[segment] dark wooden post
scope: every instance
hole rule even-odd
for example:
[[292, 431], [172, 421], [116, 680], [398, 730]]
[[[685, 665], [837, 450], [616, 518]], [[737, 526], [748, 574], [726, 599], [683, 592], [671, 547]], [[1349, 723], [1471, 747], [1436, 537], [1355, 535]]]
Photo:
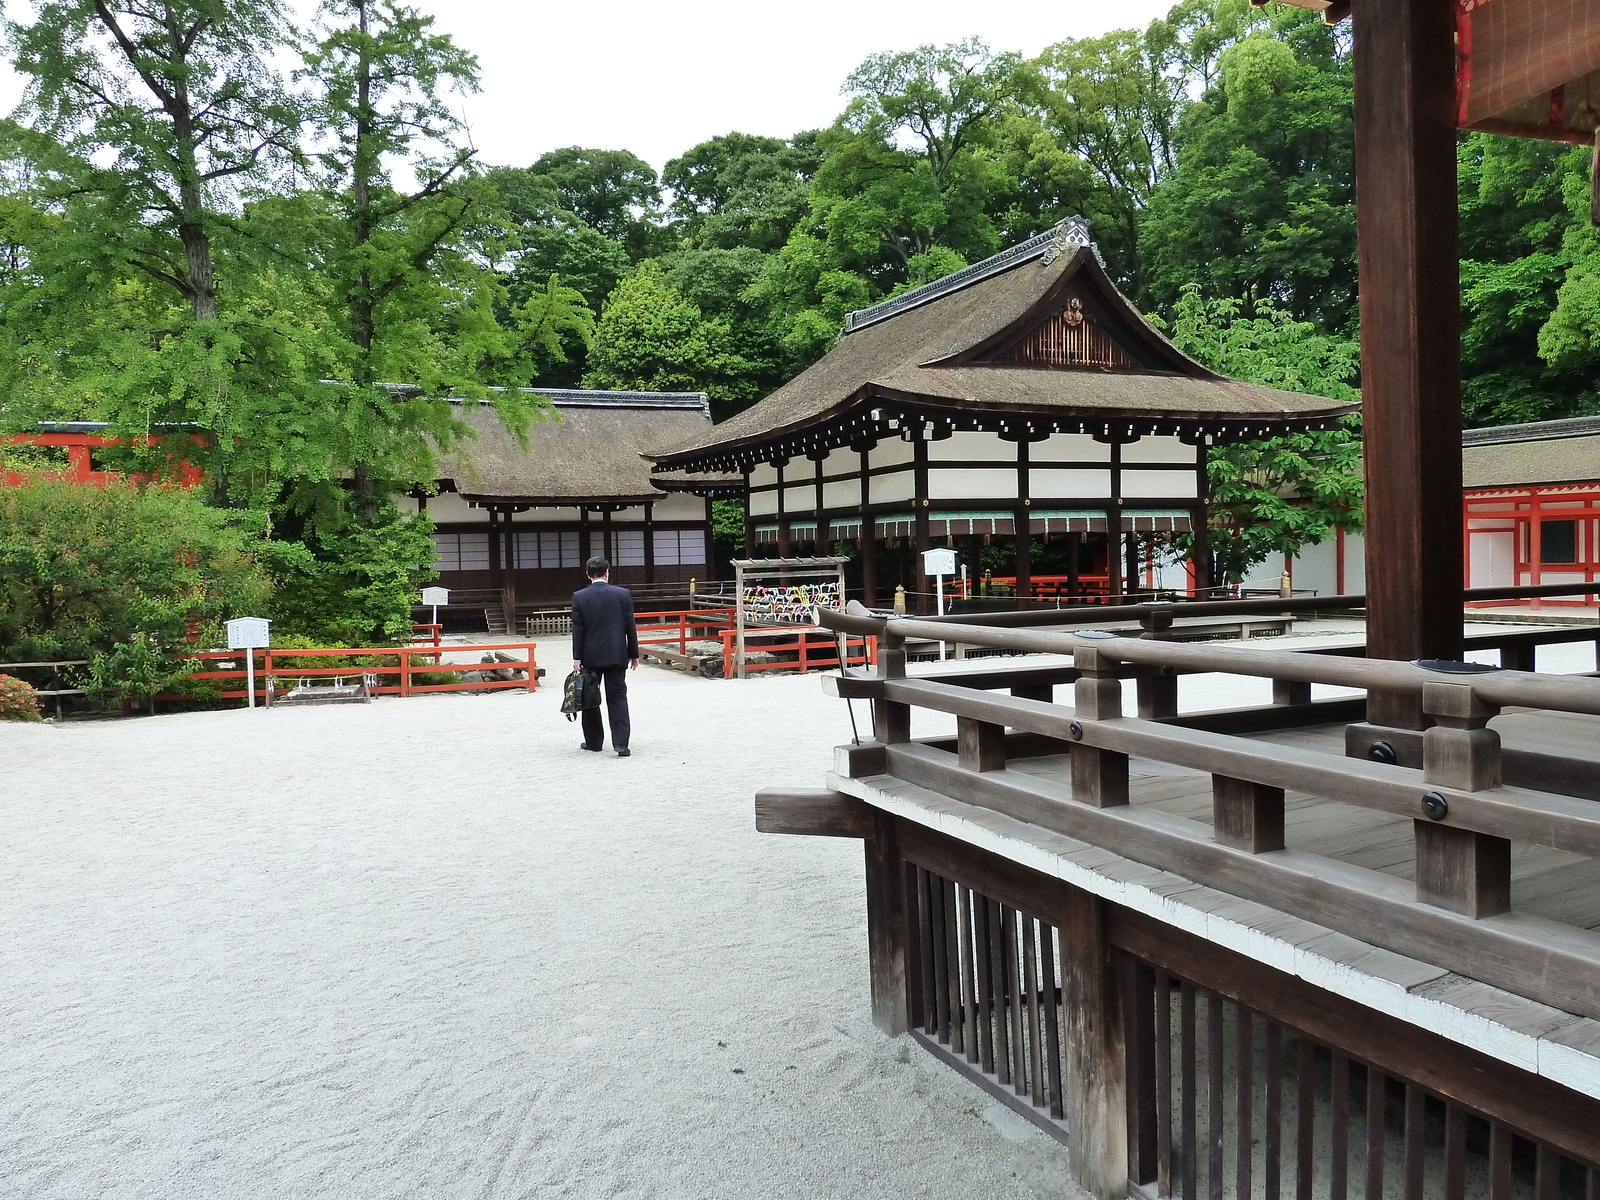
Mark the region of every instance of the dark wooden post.
[[[1128, 803], [1128, 758], [1125, 754], [1093, 748], [1074, 740], [1070, 756], [1073, 798], [1097, 807], [1121, 806]], [[1116, 663], [1092, 647], [1079, 647], [1075, 652], [1075, 666], [1081, 674], [1075, 685], [1074, 706], [1078, 717], [1093, 720], [1115, 719], [1122, 715], [1122, 688], [1116, 673]]]
[[654, 502], [647, 502], [644, 506], [644, 560], [645, 582], [648, 586], [656, 583], [653, 513]]
[[1195, 504], [1190, 511], [1192, 541], [1189, 559], [1193, 576], [1193, 584], [1197, 598], [1203, 598], [1216, 582], [1213, 578], [1214, 561], [1210, 549], [1207, 499], [1209, 495], [1208, 447], [1202, 440], [1197, 447], [1198, 460]]
[[[1477, 918], [1504, 913], [1510, 908], [1510, 840], [1436, 822], [1436, 818], [1415, 821], [1416, 884], [1418, 899]], [[1422, 709], [1435, 723], [1424, 732], [1424, 783], [1471, 791], [1497, 787], [1501, 784], [1500, 738], [1486, 723], [1499, 711], [1478, 699], [1469, 684], [1429, 683], [1423, 686]], [[1435, 809], [1429, 812], [1430, 818], [1448, 815]]]
[[923, 553], [931, 547], [930, 528], [930, 509], [928, 455], [928, 444], [919, 428], [913, 447], [914, 455], [913, 464], [914, 482], [913, 557], [911, 577], [915, 582], [916, 595], [913, 607], [917, 613], [926, 614], [934, 610], [931, 598], [931, 577], [925, 573]]
[[815, 458], [815, 505], [816, 521], [814, 553], [818, 556], [826, 556], [832, 553], [832, 541], [831, 528], [824, 502], [824, 469], [823, 458], [827, 453], [822, 451], [822, 457]]
[[1285, 849], [1285, 790], [1227, 776], [1213, 775], [1213, 815], [1215, 840], [1223, 845], [1258, 853]]
[[1083, 533], [1068, 533], [1067, 538], [1067, 596], [1077, 596], [1083, 594], [1083, 584], [1078, 581], [1078, 573], [1083, 569], [1079, 559], [1083, 552]]
[[[1136, 680], [1137, 712], [1142, 719], [1154, 719], [1175, 716], [1178, 710], [1178, 677], [1166, 669], [1158, 668], [1160, 674], [1140, 675]], [[1155, 640], [1169, 640], [1174, 615], [1170, 607], [1162, 606], [1150, 609], [1141, 615], [1142, 639]]]
[[747, 561], [754, 558], [756, 539], [755, 522], [751, 507], [752, 503], [750, 489], [751, 470], [747, 467], [743, 472], [745, 510], [743, 526], [743, 556]]
[[1025, 607], [1021, 602], [1031, 598], [1031, 525], [1030, 444], [1028, 440], [1028, 432], [1025, 428], [1017, 440], [1017, 502], [1013, 516], [1015, 540], [1015, 560], [1016, 594], [1020, 607]]
[[1068, 1163], [1075, 1182], [1100, 1200], [1120, 1200], [1128, 1195], [1128, 1118], [1125, 1015], [1119, 971], [1107, 931], [1107, 902], [1085, 891], [1066, 886], [1060, 925], [1063, 977], [1064, 1108], [1068, 1134]]
[[1112, 489], [1112, 503], [1108, 506], [1107, 522], [1106, 566], [1108, 578], [1108, 589], [1111, 596], [1120, 596], [1124, 594], [1122, 571], [1122, 519], [1121, 444], [1113, 439], [1110, 444], [1110, 462], [1109, 471]]
[[[1369, 656], [1389, 659], [1461, 658], [1463, 614], [1458, 264], [1456, 186], [1455, 70], [1455, 5], [1439, 0], [1354, 0], [1353, 17], [1362, 383], [1366, 490], [1367, 632]], [[1423, 719], [1414, 695], [1372, 693], [1367, 717], [1372, 724], [1421, 729]]]
[[[910, 705], [886, 700], [873, 700], [874, 737], [876, 741], [886, 744], [902, 743], [910, 740]], [[906, 658], [903, 638], [886, 633], [879, 643], [877, 676], [884, 679], [904, 679], [906, 672]]]
[[869, 451], [862, 447], [859, 451], [859, 478], [861, 503], [859, 545], [861, 557], [863, 603], [869, 607], [878, 607], [878, 597], [876, 522], [871, 510], [870, 471]]
[[981, 773], [1004, 769], [1006, 761], [1003, 726], [958, 715], [958, 762], [963, 769]]
[[579, 524], [581, 556], [585, 561], [594, 556], [594, 551], [592, 545], [592, 529], [590, 511], [584, 507], [580, 507]]
[[613, 526], [613, 512], [609, 507], [602, 511], [602, 549], [601, 553], [614, 568], [616, 565]]
[[873, 1022], [884, 1033], [893, 1036], [906, 1032], [910, 1026], [908, 1006], [908, 921], [905, 867], [899, 853], [893, 817], [880, 811], [873, 811], [874, 833], [864, 841], [870, 986]]

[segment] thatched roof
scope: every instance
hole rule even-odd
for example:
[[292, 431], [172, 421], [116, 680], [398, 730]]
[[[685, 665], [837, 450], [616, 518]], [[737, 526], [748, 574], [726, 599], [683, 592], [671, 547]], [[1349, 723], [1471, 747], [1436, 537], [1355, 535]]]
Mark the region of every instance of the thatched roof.
[[1096, 432], [1127, 426], [1138, 432], [1210, 432], [1220, 436], [1243, 436], [1332, 423], [1350, 409], [1329, 399], [1227, 380], [1182, 354], [1136, 310], [1107, 277], [1081, 223], [1069, 223], [944, 279], [853, 314], [834, 350], [753, 407], [714, 427], [683, 449], [652, 454], [661, 469], [734, 469], [767, 456], [847, 443], [864, 431], [841, 432], [846, 424], [882, 423], [882, 410], [889, 409], [969, 428], [1001, 427], [1013, 423]]
[[[644, 453], [699, 439], [711, 426], [705, 393], [622, 392], [537, 389], [553, 403], [554, 411], [530, 428], [528, 449], [522, 448], [491, 405], [457, 400], [458, 414], [478, 435], [462, 451], [441, 457], [438, 476], [468, 500], [483, 503], [511, 503], [561, 507], [585, 504], [635, 504], [662, 499], [664, 492], [653, 484]], [[686, 490], [696, 481], [680, 480], [677, 490]], [[706, 478], [708, 487], [728, 481]]]
[[1468, 430], [1463, 433], [1463, 483], [1470, 489], [1600, 481], [1600, 418], [1589, 417]]

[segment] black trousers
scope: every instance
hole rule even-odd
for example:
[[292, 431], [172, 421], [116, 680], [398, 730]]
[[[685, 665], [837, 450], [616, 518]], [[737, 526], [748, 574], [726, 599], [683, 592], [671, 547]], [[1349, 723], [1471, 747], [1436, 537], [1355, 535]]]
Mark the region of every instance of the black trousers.
[[[613, 747], [620, 750], [628, 747], [631, 730], [631, 725], [627, 697], [627, 666], [595, 667], [585, 664], [586, 668], [599, 676], [603, 681], [604, 706], [608, 716]], [[600, 709], [596, 707], [582, 711], [581, 722], [585, 744], [596, 751], [604, 746], [604, 735]]]

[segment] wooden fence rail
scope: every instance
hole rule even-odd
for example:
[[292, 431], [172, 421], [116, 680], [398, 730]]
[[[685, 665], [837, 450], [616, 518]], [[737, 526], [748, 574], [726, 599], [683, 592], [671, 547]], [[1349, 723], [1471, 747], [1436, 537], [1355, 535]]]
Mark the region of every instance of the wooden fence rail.
[[[258, 696], [270, 705], [279, 689], [278, 678], [311, 679], [372, 675], [396, 681], [374, 687], [374, 693], [406, 696], [442, 692], [488, 691], [520, 689], [533, 693], [537, 686], [536, 642], [509, 642], [463, 646], [463, 652], [523, 651], [523, 658], [508, 661], [453, 663], [439, 661], [446, 650], [418, 647], [263, 649], [255, 651]], [[424, 684], [412, 682], [415, 675], [442, 672], [501, 671], [525, 672], [523, 679]], [[338, 657], [373, 660], [350, 666], [314, 667], [283, 665], [286, 659]], [[197, 671], [188, 678], [207, 680], [234, 680], [242, 683], [248, 678], [244, 665], [208, 671]], [[247, 651], [208, 651], [185, 656], [195, 662], [243, 662]], [[245, 688], [225, 689], [220, 694], [223, 699], [245, 699]], [[168, 702], [188, 699], [179, 693], [156, 697]]]
[[[885, 773], [938, 794], [991, 808], [1133, 859], [1574, 1013], [1600, 1018], [1600, 933], [1511, 910], [1512, 842], [1600, 857], [1600, 808], [1574, 795], [1504, 784], [1499, 735], [1487, 725], [1504, 705], [1600, 715], [1600, 678], [1548, 676], [1491, 668], [1472, 673], [1406, 663], [1048, 631], [999, 629], [870, 616], [863, 611], [819, 614], [826, 627], [885, 639], [874, 676], [824, 681], [837, 694], [866, 696], [873, 701], [875, 745], [855, 754], [855, 776]], [[1427, 720], [1420, 767], [1370, 761], [1124, 715], [1121, 674], [1129, 668], [1146, 672], [1220, 672], [1271, 679], [1278, 686], [1320, 684], [1417, 695]], [[1285, 801], [1290, 792], [1412, 819], [1416, 882], [1285, 846]], [[1056, 679], [1074, 685], [1072, 709], [1050, 703], [1048, 671], [1007, 697], [956, 682], [905, 678], [904, 637], [972, 638], [976, 644], [1072, 654], [1073, 666], [1056, 668]], [[1130, 801], [1129, 762], [1135, 756], [1209, 774], [1213, 801], [1210, 825]], [[1014, 756], [1065, 753], [1070, 755], [1070, 784], [1006, 768]], [[910, 737], [913, 707], [955, 715], [958, 737], [917, 743]], [[1176, 691], [1161, 694], [1163, 716], [1176, 711]]]

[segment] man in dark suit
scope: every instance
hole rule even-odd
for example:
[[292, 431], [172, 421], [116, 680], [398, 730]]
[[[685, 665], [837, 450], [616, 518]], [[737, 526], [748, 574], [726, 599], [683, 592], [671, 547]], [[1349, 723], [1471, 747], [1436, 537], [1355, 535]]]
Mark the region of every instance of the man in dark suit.
[[[629, 757], [630, 719], [627, 698], [626, 671], [638, 667], [639, 647], [632, 598], [628, 589], [609, 585], [609, 563], [602, 557], [591, 557], [585, 565], [590, 585], [574, 593], [571, 623], [574, 670], [588, 669], [603, 680], [605, 708], [608, 714], [613, 746], [619, 757]], [[583, 749], [599, 753], [603, 748], [604, 732], [598, 707], [582, 712]]]

